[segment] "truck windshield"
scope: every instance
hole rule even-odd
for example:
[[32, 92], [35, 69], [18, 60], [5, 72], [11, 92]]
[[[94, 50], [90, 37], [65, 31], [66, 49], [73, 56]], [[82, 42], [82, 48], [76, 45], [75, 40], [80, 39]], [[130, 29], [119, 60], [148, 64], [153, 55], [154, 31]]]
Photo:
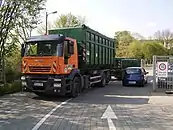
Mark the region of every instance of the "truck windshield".
[[26, 47], [25, 54], [27, 56], [63, 56], [63, 43], [58, 43], [57, 45], [57, 42], [51, 41], [50, 42], [46, 41], [47, 42], [38, 42], [26, 43]]

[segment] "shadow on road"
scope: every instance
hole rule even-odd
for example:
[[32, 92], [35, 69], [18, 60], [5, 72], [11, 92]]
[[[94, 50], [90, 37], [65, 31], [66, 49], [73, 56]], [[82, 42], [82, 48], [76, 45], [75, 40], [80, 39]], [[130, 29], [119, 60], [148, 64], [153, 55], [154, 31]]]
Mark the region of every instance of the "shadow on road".
[[57, 102], [55, 101], [62, 102], [69, 99], [68, 97], [62, 96], [52, 96], [48, 95], [50, 96], [36, 96], [31, 99], [39, 100], [50, 101], [54, 101]]
[[133, 87], [135, 86], [124, 87], [122, 86], [121, 81], [112, 81], [112, 83], [111, 83], [104, 88], [95, 88], [90, 91], [87, 93], [83, 94], [79, 97], [72, 100], [71, 102], [76, 103], [80, 103], [97, 104], [148, 104], [149, 99], [151, 95], [152, 89], [152, 84], [150, 83], [146, 84], [146, 86], [144, 87]]

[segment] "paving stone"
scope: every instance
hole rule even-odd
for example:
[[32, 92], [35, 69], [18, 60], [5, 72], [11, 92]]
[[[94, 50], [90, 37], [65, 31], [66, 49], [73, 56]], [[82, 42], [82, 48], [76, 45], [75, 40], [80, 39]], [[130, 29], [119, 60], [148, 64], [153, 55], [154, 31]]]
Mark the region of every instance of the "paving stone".
[[[172, 96], [168, 97], [160, 95], [159, 98], [155, 95], [151, 95], [152, 87], [150, 84], [145, 87], [141, 88], [137, 87], [122, 87], [121, 82], [115, 82], [110, 84], [104, 88], [95, 88], [88, 92], [78, 97], [63, 105], [52, 113], [43, 123], [38, 130], [109, 130], [108, 125], [107, 119], [101, 119], [102, 115], [105, 111], [109, 104], [115, 113], [118, 119], [112, 119], [113, 122], [117, 130], [171, 130], [173, 125], [173, 107]], [[49, 112], [59, 104], [67, 99], [44, 99], [40, 98], [33, 94], [29, 94], [25, 93], [24, 94], [16, 93], [18, 94], [8, 95], [0, 98], [0, 130], [5, 130], [9, 129], [18, 130], [30, 130]], [[163, 100], [158, 101], [159, 99]]]

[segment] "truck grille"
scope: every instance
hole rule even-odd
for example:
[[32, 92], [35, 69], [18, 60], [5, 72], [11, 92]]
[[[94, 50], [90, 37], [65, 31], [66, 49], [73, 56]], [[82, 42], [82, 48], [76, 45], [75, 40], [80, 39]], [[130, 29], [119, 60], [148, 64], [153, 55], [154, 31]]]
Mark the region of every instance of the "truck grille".
[[50, 72], [51, 68], [51, 66], [29, 66], [29, 71], [32, 72]]

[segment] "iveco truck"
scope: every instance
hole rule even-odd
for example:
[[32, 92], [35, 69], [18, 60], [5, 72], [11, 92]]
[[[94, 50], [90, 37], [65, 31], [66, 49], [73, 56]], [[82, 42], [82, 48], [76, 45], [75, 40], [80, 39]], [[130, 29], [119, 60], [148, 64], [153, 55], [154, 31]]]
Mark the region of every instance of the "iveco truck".
[[31, 91], [38, 95], [54, 94], [59, 95], [67, 95], [71, 97], [76, 97], [84, 90], [94, 86], [97, 87], [103, 87], [108, 84], [111, 79], [111, 75], [114, 67], [115, 47], [115, 40], [104, 35], [90, 28], [85, 25], [79, 27], [69, 28], [64, 28], [49, 30], [48, 35], [34, 36], [28, 38], [22, 46], [21, 52], [22, 60], [22, 75], [21, 79], [22, 81], [22, 85]]

